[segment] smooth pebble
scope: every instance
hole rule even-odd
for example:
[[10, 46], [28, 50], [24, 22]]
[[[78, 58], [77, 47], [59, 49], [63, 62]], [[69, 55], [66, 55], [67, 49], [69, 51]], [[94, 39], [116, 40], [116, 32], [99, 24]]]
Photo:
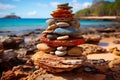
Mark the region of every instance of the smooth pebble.
[[38, 50], [42, 51], [49, 52], [54, 50], [55, 49], [51, 47], [44, 43], [39, 43], [41, 44], [37, 44], [37, 46], [36, 46]]
[[49, 26], [55, 23], [55, 20], [53, 19], [48, 19], [46, 22]]
[[62, 40], [69, 39], [69, 37], [70, 36], [67, 35], [63, 36], [57, 37], [57, 40]]
[[59, 27], [66, 27], [70, 26], [68, 23], [64, 22], [59, 22], [55, 24]]
[[68, 55], [73, 56], [81, 56], [83, 52], [83, 49], [80, 47], [74, 47], [68, 50]]
[[48, 27], [46, 30], [54, 30], [58, 27], [57, 26], [56, 24], [53, 24], [49, 26]]
[[54, 30], [54, 34], [55, 33], [62, 35], [69, 35], [74, 33], [78, 31], [75, 27], [71, 26], [70, 27], [62, 28], [57, 28]]
[[63, 56], [67, 54], [67, 51], [57, 51], [59, 50], [55, 51], [55, 55], [59, 56]]
[[46, 36], [48, 39], [52, 39], [53, 40], [57, 38], [59, 36], [56, 34], [47, 34]]
[[56, 48], [58, 49], [56, 50], [63, 51], [67, 49], [67, 47], [61, 46]]

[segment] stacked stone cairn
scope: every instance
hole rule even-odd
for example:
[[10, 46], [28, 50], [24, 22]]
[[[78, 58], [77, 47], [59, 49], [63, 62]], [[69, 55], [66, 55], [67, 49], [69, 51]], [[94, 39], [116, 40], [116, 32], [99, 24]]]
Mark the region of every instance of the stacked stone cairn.
[[[69, 71], [73, 69], [74, 68], [80, 67], [81, 64], [86, 60], [86, 56], [82, 56], [83, 49], [80, 47], [77, 46], [84, 43], [85, 43], [84, 39], [82, 38], [79, 30], [80, 26], [80, 24], [74, 17], [73, 19], [74, 14], [72, 14], [72, 12], [71, 8], [73, 8], [67, 3], [63, 3], [65, 4], [60, 4], [58, 5], [56, 10], [51, 13], [51, 15], [53, 18], [47, 20], [48, 28], [41, 34], [43, 34], [40, 40], [41, 43], [37, 45], [37, 47], [39, 51], [33, 56], [33, 60], [38, 60], [34, 63], [38, 64], [37, 66], [45, 68], [49, 71], [51, 72], [55, 72]], [[64, 69], [67, 64], [66, 70], [59, 70], [63, 68], [63, 65], [64, 64]], [[40, 56], [39, 59], [39, 60], [34, 57], [37, 57]], [[49, 68], [54, 66], [54, 68], [50, 69]], [[57, 65], [61, 65], [62, 66], [55, 66]], [[52, 60], [50, 60], [54, 58], [56, 59]], [[51, 62], [54, 62], [55, 65], [53, 65], [52, 65], [54, 63]], [[47, 64], [47, 60], [49, 60], [48, 62]], [[70, 69], [70, 65], [71, 63], [71, 67]], [[58, 67], [59, 69], [58, 71], [57, 71]], [[61, 63], [61, 62], [63, 63], [62, 65]], [[47, 67], [45, 66], [46, 64], [47, 66]], [[69, 69], [69, 70], [67, 69], [68, 67]], [[45, 58], [44, 60], [42, 59]], [[61, 61], [62, 60], [63, 60], [65, 61]], [[38, 63], [39, 61], [39, 65]], [[49, 64], [50, 62], [51, 64]]]

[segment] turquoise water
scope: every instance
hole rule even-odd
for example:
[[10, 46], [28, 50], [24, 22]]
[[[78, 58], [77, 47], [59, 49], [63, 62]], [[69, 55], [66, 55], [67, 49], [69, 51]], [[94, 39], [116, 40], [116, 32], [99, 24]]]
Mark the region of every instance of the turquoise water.
[[[24, 30], [39, 29], [43, 29], [47, 28], [48, 24], [47, 26], [46, 21], [48, 19], [2, 19], [1, 17], [0, 22], [0, 31], [19, 31]], [[98, 21], [92, 20], [79, 20], [80, 24], [81, 24], [81, 28], [87, 27], [91, 27], [91, 26], [95, 27], [99, 27], [100, 25], [107, 26], [111, 24], [114, 24], [116, 22], [112, 21], [104, 21], [96, 20]]]

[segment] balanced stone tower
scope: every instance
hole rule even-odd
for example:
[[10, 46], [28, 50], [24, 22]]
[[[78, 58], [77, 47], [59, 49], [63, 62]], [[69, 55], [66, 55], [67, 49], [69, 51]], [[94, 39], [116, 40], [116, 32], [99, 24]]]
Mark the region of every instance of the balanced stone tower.
[[47, 71], [56, 73], [57, 72], [69, 71], [75, 68], [77, 68], [81, 66], [84, 62], [86, 60], [86, 56], [84, 56], [82, 55], [83, 49], [78, 45], [85, 43], [84, 39], [81, 36], [79, 28], [80, 28], [80, 24], [73, 16], [71, 8], [73, 8], [67, 3], [63, 4], [60, 4], [58, 5], [56, 10], [51, 13], [51, 15], [53, 18], [47, 20], [48, 28], [44, 31], [42, 33], [42, 37], [41, 35], [40, 41], [41, 43], [37, 45], [38, 51], [35, 55], [33, 55], [32, 59], [34, 60], [34, 64], [38, 67], [46, 69]]

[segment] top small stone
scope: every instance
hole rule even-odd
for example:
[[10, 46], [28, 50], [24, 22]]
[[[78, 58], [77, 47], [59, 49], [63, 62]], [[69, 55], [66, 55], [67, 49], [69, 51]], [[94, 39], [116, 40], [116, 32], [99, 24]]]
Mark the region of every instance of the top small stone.
[[68, 6], [68, 3], [63, 3], [65, 4], [61, 4], [57, 5], [58, 8], [63, 9], [67, 9], [68, 10], [72, 8], [71, 6]]

